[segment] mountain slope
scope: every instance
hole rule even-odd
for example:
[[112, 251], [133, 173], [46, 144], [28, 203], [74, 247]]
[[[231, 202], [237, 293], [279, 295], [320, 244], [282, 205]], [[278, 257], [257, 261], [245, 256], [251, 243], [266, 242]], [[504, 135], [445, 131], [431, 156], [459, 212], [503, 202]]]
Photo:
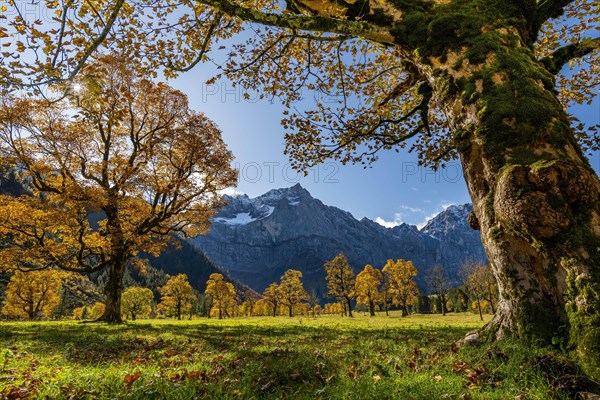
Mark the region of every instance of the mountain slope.
[[[366, 218], [359, 221], [349, 213], [334, 207], [325, 205], [298, 184], [290, 188], [272, 190], [252, 200], [246, 195], [228, 198], [229, 204], [222, 209], [213, 220], [213, 225], [210, 234], [191, 239], [192, 243], [201, 249], [216, 263], [224, 267], [236, 278], [261, 292], [269, 283], [277, 280], [289, 267], [303, 271], [305, 287], [316, 288], [322, 295], [325, 291], [323, 263], [343, 251], [357, 273], [367, 263], [381, 268], [389, 258], [411, 259], [421, 272], [437, 264], [444, 265], [455, 279], [460, 265], [468, 257], [485, 260], [485, 255], [477, 232], [468, 227], [466, 217], [471, 209], [469, 205], [453, 206], [434, 218], [421, 230], [414, 226], [405, 224], [392, 228], [386, 228]], [[418, 280], [423, 288], [422, 272]]]

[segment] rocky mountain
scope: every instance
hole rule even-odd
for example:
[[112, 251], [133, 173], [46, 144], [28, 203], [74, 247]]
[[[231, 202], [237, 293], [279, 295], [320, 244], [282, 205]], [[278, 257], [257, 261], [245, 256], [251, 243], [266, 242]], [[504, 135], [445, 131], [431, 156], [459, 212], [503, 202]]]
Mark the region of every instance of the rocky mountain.
[[228, 203], [213, 219], [213, 225], [210, 234], [190, 239], [191, 243], [205, 252], [212, 261], [228, 270], [232, 276], [256, 290], [261, 291], [269, 284], [277, 280], [289, 268], [302, 270], [304, 276], [303, 280], [307, 288], [316, 288], [321, 295], [325, 292], [324, 263], [342, 251], [348, 258], [355, 271], [360, 271], [367, 262], [381, 269], [387, 260], [400, 258], [411, 260], [420, 271], [418, 282], [421, 287], [425, 286], [423, 279], [425, 271], [432, 266], [440, 264], [447, 268], [452, 278], [457, 280], [458, 270], [464, 260], [471, 257], [482, 260], [486, 258], [478, 233], [468, 226], [467, 217], [471, 209], [470, 205], [451, 206], [428, 222], [420, 231], [416, 226], [404, 224], [391, 228], [386, 228], [366, 218], [358, 221], [349, 213], [338, 208], [325, 205], [298, 184], [290, 188], [272, 190], [261, 196], [254, 198], [243, 195], [228, 198]]

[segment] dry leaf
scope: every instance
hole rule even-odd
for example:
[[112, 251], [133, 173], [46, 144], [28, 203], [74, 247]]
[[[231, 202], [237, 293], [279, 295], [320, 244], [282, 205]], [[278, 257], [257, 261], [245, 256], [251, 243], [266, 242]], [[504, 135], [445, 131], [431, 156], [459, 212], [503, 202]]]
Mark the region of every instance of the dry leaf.
[[125, 383], [127, 388], [130, 388], [135, 381], [141, 377], [141, 373], [142, 372], [138, 371], [133, 374], [129, 374], [125, 375], [124, 380]]

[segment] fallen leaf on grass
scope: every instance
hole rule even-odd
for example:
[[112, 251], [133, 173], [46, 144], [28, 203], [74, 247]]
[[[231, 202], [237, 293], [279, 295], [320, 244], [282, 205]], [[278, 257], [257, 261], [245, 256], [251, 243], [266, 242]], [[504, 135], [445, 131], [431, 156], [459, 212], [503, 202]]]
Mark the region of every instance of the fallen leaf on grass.
[[436, 375], [435, 377], [434, 375], [434, 380], [437, 382], [441, 381], [443, 379], [442, 376], [438, 375]]
[[127, 388], [130, 388], [136, 380], [140, 378], [141, 377], [141, 373], [142, 372], [138, 371], [137, 372], [133, 374], [129, 374], [125, 375], [124, 379], [124, 383], [125, 383]]
[[26, 386], [18, 387], [10, 386], [1, 392], [0, 393], [4, 399], [5, 398], [9, 400], [13, 400], [29, 398], [32, 394]]
[[194, 370], [187, 372], [187, 377], [192, 380], [206, 380], [206, 372], [204, 371]]
[[372, 378], [374, 382], [377, 382], [382, 378], [378, 375], [374, 375]]

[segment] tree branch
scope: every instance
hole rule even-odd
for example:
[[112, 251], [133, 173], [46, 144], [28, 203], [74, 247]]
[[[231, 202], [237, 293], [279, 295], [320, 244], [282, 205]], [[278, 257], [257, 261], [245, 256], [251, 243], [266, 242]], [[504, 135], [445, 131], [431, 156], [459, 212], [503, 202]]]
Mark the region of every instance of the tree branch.
[[600, 36], [599, 38], [589, 39], [585, 39], [579, 42], [573, 43], [562, 47], [553, 52], [550, 56], [541, 59], [541, 62], [549, 72], [555, 75], [560, 72], [563, 66], [571, 60], [582, 57], [597, 49], [600, 49]]
[[363, 21], [357, 21], [345, 20], [317, 15], [318, 16], [308, 16], [293, 14], [283, 14], [267, 13], [241, 6], [229, 0], [198, 0], [198, 3], [210, 6], [230, 16], [239, 18], [248, 22], [254, 22], [269, 26], [307, 31], [328, 32], [363, 38], [375, 42], [383, 44], [391, 45], [395, 44], [393, 35], [388, 30]]
[[537, 7], [537, 11], [531, 25], [532, 33], [531, 37], [535, 40], [541, 28], [547, 20], [560, 17], [564, 12], [566, 7], [576, 0], [539, 0], [539, 3]]

